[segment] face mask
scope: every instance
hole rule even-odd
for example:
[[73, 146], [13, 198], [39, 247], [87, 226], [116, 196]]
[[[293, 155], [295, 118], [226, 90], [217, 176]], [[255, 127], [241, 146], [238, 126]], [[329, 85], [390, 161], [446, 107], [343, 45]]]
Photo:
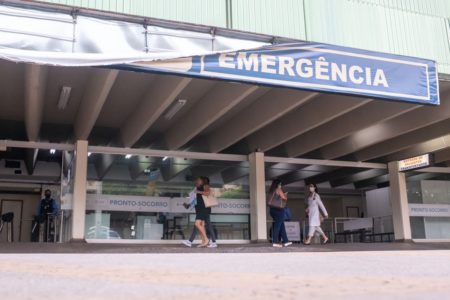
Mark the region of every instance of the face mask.
[[315, 192], [315, 188], [314, 187], [310, 187], [309, 189], [311, 193]]

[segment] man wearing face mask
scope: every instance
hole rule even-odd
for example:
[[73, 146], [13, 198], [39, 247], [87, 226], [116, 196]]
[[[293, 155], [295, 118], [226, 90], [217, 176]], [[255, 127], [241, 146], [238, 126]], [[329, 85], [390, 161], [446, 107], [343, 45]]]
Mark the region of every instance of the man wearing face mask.
[[58, 212], [58, 206], [55, 200], [51, 196], [51, 192], [48, 188], [44, 193], [45, 197], [40, 201], [40, 204], [37, 217], [37, 222], [41, 224], [45, 222], [45, 228], [41, 228], [45, 231], [43, 232], [48, 232], [48, 236], [45, 236], [44, 241], [50, 241], [54, 234], [54, 225], [53, 218]]
[[38, 216], [46, 216], [49, 214], [56, 214], [58, 209], [56, 202], [51, 196], [51, 191], [48, 189], [44, 191], [45, 198], [41, 199]]

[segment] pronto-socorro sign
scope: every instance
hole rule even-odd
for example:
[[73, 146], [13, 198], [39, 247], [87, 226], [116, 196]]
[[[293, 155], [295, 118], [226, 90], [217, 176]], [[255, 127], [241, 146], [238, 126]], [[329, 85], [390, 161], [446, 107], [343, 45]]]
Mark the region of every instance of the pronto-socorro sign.
[[410, 214], [411, 217], [450, 217], [450, 205], [444, 204], [409, 204]]
[[[194, 210], [188, 210], [182, 205], [188, 201], [188, 198], [177, 197], [173, 198], [167, 197], [133, 196], [131, 195], [115, 195], [87, 194], [86, 209], [89, 210], [116, 211], [141, 212], [181, 213], [194, 213]], [[219, 199], [219, 205], [212, 208], [212, 213], [223, 214], [250, 214], [250, 203], [249, 199]]]
[[399, 161], [399, 171], [409, 171], [418, 169], [428, 167], [432, 164], [432, 158], [431, 154], [423, 154], [425, 155], [421, 155], [414, 157], [410, 158]]
[[316, 43], [294, 43], [268, 46], [255, 49], [190, 57], [180, 59], [155, 62], [140, 62], [129, 65], [141, 69], [145, 69], [187, 74], [192, 76], [213, 78], [234, 81], [245, 82], [278, 87], [285, 87], [316, 91], [350, 94], [367, 97], [435, 105], [439, 105], [439, 93], [436, 63], [430, 60], [416, 58]]

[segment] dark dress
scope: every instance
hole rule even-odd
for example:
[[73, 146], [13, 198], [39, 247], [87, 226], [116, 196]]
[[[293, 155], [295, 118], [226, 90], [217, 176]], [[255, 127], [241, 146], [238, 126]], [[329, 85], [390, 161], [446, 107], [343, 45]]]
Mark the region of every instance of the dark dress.
[[[195, 207], [196, 215], [196, 220], [200, 220], [205, 221], [209, 218], [209, 215], [211, 211], [211, 208], [207, 208], [205, 205], [203, 198], [201, 194], [197, 194], [196, 197], [197, 203]], [[202, 192], [204, 191], [204, 187], [202, 186], [201, 186], [197, 188], [197, 190]]]

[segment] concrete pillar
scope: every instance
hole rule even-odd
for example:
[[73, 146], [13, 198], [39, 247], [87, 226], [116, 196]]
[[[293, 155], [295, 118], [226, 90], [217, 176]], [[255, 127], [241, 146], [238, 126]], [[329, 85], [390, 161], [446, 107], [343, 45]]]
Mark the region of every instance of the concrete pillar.
[[266, 205], [265, 176], [264, 153], [258, 152], [254, 152], [249, 155], [249, 178], [250, 200], [251, 238], [252, 241], [258, 242], [267, 242], [267, 228]]
[[406, 181], [404, 172], [399, 172], [398, 165], [398, 161], [388, 163], [390, 186], [390, 199], [392, 208], [394, 232], [395, 240], [404, 241], [411, 240], [411, 229], [409, 215], [409, 209], [407, 196]]
[[74, 185], [73, 198], [72, 225], [72, 232], [71, 241], [83, 241], [85, 232], [85, 218], [86, 202], [87, 180], [87, 176], [88, 142], [83, 140], [76, 142], [75, 153]]

